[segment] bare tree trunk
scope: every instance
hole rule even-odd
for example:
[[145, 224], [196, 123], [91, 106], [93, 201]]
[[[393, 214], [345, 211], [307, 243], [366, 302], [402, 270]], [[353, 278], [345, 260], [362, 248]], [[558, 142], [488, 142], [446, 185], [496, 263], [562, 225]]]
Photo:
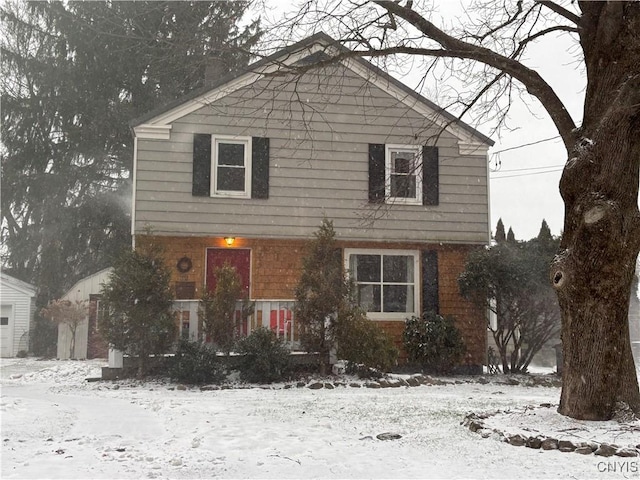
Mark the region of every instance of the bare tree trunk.
[[637, 205], [640, 170], [640, 43], [640, 5], [636, 3], [610, 2], [581, 2], [581, 43], [584, 51], [588, 78], [582, 127], [575, 134], [575, 144], [562, 176], [560, 189], [565, 205], [564, 232], [559, 254], [552, 266], [551, 279], [557, 292], [562, 313], [563, 383], [559, 412], [577, 419], [604, 420], [611, 418], [619, 406], [618, 402], [624, 402], [640, 415], [640, 393], [631, 350], [628, 322], [629, 295], [640, 243], [640, 213]]

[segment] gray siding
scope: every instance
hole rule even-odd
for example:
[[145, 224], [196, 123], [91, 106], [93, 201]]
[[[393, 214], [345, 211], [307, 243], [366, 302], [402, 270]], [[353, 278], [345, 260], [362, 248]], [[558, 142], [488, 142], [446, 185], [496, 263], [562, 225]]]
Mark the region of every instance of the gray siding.
[[[368, 143], [421, 144], [432, 143], [438, 132], [425, 117], [405, 106], [382, 90], [368, 84], [351, 72], [341, 69], [328, 76], [308, 75], [298, 85], [275, 78], [261, 81], [185, 116], [172, 124], [170, 141], [138, 139], [135, 232], [140, 234], [148, 224], [156, 234], [177, 235], [231, 235], [243, 237], [307, 238], [315, 231], [324, 215], [333, 220], [339, 237], [346, 240], [359, 240], [485, 243], [489, 237], [487, 177], [485, 156], [459, 156], [456, 138], [446, 132], [437, 139], [440, 153], [440, 205], [431, 207], [416, 205], [368, 205]], [[270, 137], [270, 191], [268, 200], [250, 200], [198, 197], [191, 196], [193, 133]]]

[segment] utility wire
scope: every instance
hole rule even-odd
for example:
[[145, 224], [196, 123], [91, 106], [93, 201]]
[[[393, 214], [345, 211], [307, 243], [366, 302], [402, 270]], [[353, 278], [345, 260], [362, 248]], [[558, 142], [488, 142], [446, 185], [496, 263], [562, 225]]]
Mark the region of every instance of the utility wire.
[[533, 142], [510, 147], [500, 150], [493, 152], [491, 152], [492, 156], [500, 153], [517, 149], [542, 143], [560, 138], [560, 134], [555, 136], [539, 140]]
[[500, 173], [515, 172], [533, 170], [540, 170], [552, 168], [560, 168], [558, 167], [564, 168], [564, 164], [558, 164], [556, 165], [552, 165], [536, 167], [530, 167], [517, 169], [499, 170], [492, 171], [491, 173]]
[[[563, 170], [563, 168], [558, 168], [553, 170], [537, 172], [523, 173], [511, 175], [501, 176], [492, 177], [491, 179], [493, 180], [498, 179], [510, 178], [528, 176], [544, 174], [559, 172]], [[498, 172], [493, 172], [496, 173], [500, 173]]]

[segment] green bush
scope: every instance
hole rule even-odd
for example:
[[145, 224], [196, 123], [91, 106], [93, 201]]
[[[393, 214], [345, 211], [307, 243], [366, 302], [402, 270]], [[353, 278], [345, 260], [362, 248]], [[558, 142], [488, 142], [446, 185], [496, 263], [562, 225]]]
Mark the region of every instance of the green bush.
[[460, 362], [466, 350], [465, 346], [459, 331], [455, 326], [452, 317], [443, 317], [434, 313], [427, 313], [421, 318], [415, 316], [406, 320], [403, 335], [403, 343], [410, 362], [420, 365], [424, 369], [437, 374], [447, 374], [451, 372], [456, 364]]
[[239, 363], [239, 367], [241, 379], [247, 382], [254, 383], [269, 383], [281, 380], [286, 376], [290, 366], [290, 351], [276, 335], [274, 332], [266, 328], [260, 328], [255, 330], [247, 337], [240, 340], [237, 347], [237, 352], [243, 355]]
[[19, 350], [17, 353], [17, 358], [26, 358], [28, 356], [28, 352], [25, 350]]
[[164, 262], [162, 248], [152, 237], [138, 236], [136, 250], [124, 252], [114, 260], [113, 269], [109, 276], [108, 282], [102, 285], [101, 310], [101, 334], [111, 347], [136, 357], [138, 361], [138, 377], [146, 376], [149, 360], [152, 355], [164, 354], [170, 351], [176, 337], [176, 318], [173, 309], [173, 291], [171, 285], [171, 271]]
[[365, 314], [359, 307], [352, 307], [346, 312], [342, 312], [337, 327], [337, 357], [348, 362], [351, 366], [359, 365], [358, 371], [367, 370], [371, 368], [388, 372], [397, 363], [398, 351], [391, 339], [376, 323], [367, 319]]
[[217, 383], [223, 380], [224, 376], [223, 370], [223, 366], [218, 358], [215, 350], [210, 346], [201, 342], [191, 342], [183, 338], [178, 344], [174, 359], [170, 369], [170, 374], [171, 378], [183, 383], [196, 384]]

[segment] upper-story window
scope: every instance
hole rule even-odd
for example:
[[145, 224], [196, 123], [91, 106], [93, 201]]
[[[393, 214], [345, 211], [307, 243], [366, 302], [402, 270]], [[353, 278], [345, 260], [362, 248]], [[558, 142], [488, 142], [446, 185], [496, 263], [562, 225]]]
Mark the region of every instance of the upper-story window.
[[398, 201], [406, 203], [422, 203], [422, 176], [420, 167], [422, 162], [420, 146], [387, 145], [385, 153], [385, 197], [392, 201]]
[[250, 197], [251, 187], [251, 138], [225, 137], [212, 137], [213, 158], [212, 173], [212, 194], [223, 196]]

